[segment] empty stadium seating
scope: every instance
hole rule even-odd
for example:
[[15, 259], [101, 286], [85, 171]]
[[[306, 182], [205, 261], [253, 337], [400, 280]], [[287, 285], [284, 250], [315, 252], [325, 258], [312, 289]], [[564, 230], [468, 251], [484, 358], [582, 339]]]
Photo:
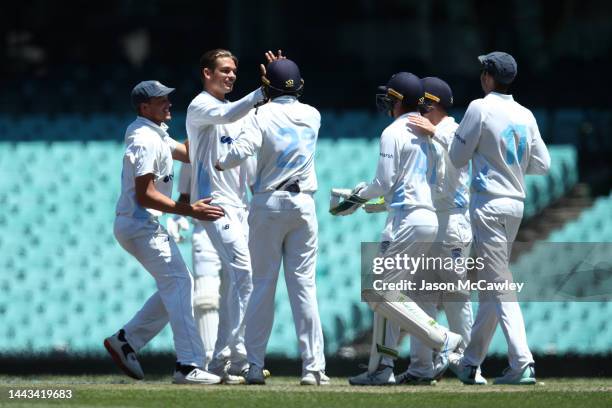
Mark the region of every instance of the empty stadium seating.
[[[18, 115], [0, 114], [0, 133], [3, 141], [19, 141], [42, 140], [55, 141], [122, 140], [125, 128], [134, 116], [126, 108], [125, 113], [81, 113], [59, 114], [60, 113]], [[612, 112], [606, 110], [588, 109], [561, 109], [553, 111], [542, 109], [533, 109], [544, 141], [553, 144], [569, 144], [586, 153], [599, 153], [612, 150], [612, 141], [608, 136], [612, 127]], [[377, 138], [384, 127], [391, 121], [389, 117], [366, 110], [340, 111], [321, 111], [322, 117], [321, 138]], [[180, 109], [176, 109], [169, 127], [177, 138], [185, 134], [184, 121], [184, 114]], [[450, 114], [459, 122], [462, 117], [465, 109], [452, 107]]]
[[[130, 120], [126, 118], [116, 121], [92, 119], [105, 135], [118, 134], [117, 141], [0, 142], [0, 170], [4, 176], [0, 193], [0, 226], [3, 232], [0, 243], [3, 256], [0, 283], [0, 318], [3, 333], [0, 337], [0, 352], [66, 350], [73, 352], [100, 351], [100, 339], [114, 331], [134, 313], [154, 290], [154, 282], [132, 257], [122, 250], [111, 235], [114, 207], [118, 195], [122, 155], [122, 127]], [[378, 145], [377, 139], [351, 138], [345, 139], [323, 138], [319, 141], [316, 160], [320, 191], [315, 196], [319, 220], [318, 295], [326, 342], [326, 352], [332, 353], [371, 324], [371, 314], [365, 303], [360, 302], [360, 242], [377, 241], [384, 222], [385, 214], [367, 214], [361, 211], [350, 217], [333, 217], [327, 213], [330, 187], [352, 187], [359, 181], [369, 180], [374, 175]], [[527, 213], [534, 214], [568, 190], [577, 180], [575, 149], [568, 146], [552, 146], [553, 165], [549, 177], [528, 177]], [[275, 321], [269, 352], [298, 357], [297, 340], [285, 286], [281, 277], [277, 292]], [[171, 332], [167, 329], [148, 346], [148, 350], [171, 350]], [[584, 222], [610, 234], [610, 226], [585, 215]], [[349, 114], [345, 116], [355, 132], [365, 130], [364, 123]], [[600, 216], [609, 213], [609, 207], [598, 202], [592, 211]], [[580, 347], [568, 339], [566, 343], [554, 344], [560, 351]], [[553, 312], [544, 315], [535, 307], [533, 321], [546, 321]], [[605, 330], [609, 328], [589, 314], [589, 325]], [[38, 125], [28, 125], [32, 135], [49, 124], [42, 120]], [[189, 244], [183, 244], [181, 249], [187, 262], [191, 263]], [[503, 344], [494, 343], [494, 350], [503, 351]], [[59, 135], [67, 131], [58, 128], [52, 132]], [[545, 332], [536, 323], [532, 330]], [[77, 128], [77, 121], [73, 118], [70, 126]], [[596, 347], [608, 347], [600, 341]]]

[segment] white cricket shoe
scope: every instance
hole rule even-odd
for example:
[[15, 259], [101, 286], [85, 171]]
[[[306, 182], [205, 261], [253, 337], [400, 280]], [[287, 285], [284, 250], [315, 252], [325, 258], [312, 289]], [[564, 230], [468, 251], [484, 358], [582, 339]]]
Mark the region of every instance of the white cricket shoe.
[[186, 374], [178, 370], [174, 372], [173, 381], [174, 384], [191, 384], [212, 385], [221, 383], [221, 378], [218, 376], [208, 372], [196, 367], [195, 367]]
[[247, 372], [246, 379], [246, 383], [252, 385], [265, 385], [265, 377], [263, 369], [253, 364], [251, 364]]
[[381, 386], [388, 385], [395, 385], [396, 383], [392, 367], [388, 366], [381, 365], [376, 372], [371, 373], [367, 371], [363, 373], [353, 377], [349, 377], [349, 385], [377, 385]]
[[306, 371], [301, 378], [300, 385], [310, 385], [314, 386], [319, 385], [330, 385], [330, 378], [322, 371]]
[[144, 373], [134, 351], [125, 338], [125, 331], [122, 329], [104, 340], [104, 346], [115, 362], [122, 370], [126, 374], [134, 379], [141, 380], [144, 378]]

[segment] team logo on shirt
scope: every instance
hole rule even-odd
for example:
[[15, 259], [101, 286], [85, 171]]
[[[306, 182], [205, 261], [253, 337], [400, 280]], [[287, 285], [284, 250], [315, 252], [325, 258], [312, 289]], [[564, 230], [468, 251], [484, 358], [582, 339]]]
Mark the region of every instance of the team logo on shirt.
[[232, 144], [233, 140], [230, 136], [222, 136], [220, 139], [221, 143], [228, 144]]
[[172, 174], [168, 175], [167, 175], [163, 178], [163, 182], [165, 183], [167, 183], [172, 180], [173, 180], [174, 175]]

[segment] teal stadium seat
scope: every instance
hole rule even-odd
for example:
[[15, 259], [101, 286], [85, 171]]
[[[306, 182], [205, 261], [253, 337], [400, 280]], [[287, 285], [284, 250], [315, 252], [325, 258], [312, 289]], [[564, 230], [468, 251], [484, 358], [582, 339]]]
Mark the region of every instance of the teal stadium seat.
[[[17, 134], [36, 138], [49, 127], [61, 142], [35, 141], [22, 143], [0, 142], [0, 170], [10, 179], [0, 194], [0, 226], [12, 236], [0, 238], [0, 249], [6, 255], [0, 264], [6, 272], [0, 278], [0, 352], [65, 350], [79, 352], [102, 352], [99, 339], [113, 332], [136, 312], [155, 289], [154, 281], [141, 266], [116, 243], [112, 231], [115, 203], [119, 193], [123, 132], [132, 117], [106, 115], [72, 116], [63, 118], [41, 117], [30, 123], [15, 122], [0, 114], [0, 129], [10, 129], [10, 140], [25, 140]], [[361, 210], [350, 217], [333, 217], [328, 213], [329, 191], [332, 187], [352, 188], [358, 181], [370, 181], [374, 174], [379, 146], [377, 137], [388, 122], [364, 111], [351, 114], [337, 114], [339, 123], [325, 125], [321, 131], [352, 138], [320, 138], [316, 158], [319, 190], [315, 195], [320, 234], [317, 279], [321, 318], [327, 342], [326, 353], [332, 354], [371, 325], [372, 314], [367, 305], [360, 301], [360, 242], [378, 242], [385, 220], [386, 214], [367, 214]], [[549, 177], [528, 178], [528, 200], [535, 214], [569, 189], [577, 179], [575, 147], [550, 146], [555, 173]], [[276, 293], [277, 312], [269, 347], [269, 353], [299, 358], [296, 335], [285, 285], [281, 276]], [[612, 232], [609, 220], [602, 220], [612, 208], [608, 197], [595, 205], [596, 220], [589, 221], [590, 228], [600, 234]], [[145, 349], [149, 351], [168, 351], [172, 349], [171, 331], [167, 328]], [[610, 328], [597, 319], [598, 313], [584, 317], [590, 329], [609, 334]], [[182, 118], [176, 115], [170, 126], [179, 134], [185, 134]], [[527, 321], [542, 318], [537, 305], [531, 304]], [[530, 330], [547, 336], [547, 331], [539, 323], [530, 325]], [[610, 349], [610, 344], [599, 337], [596, 350]], [[543, 268], [547, 263], [520, 259], [521, 265], [539, 265]], [[181, 245], [186, 261], [192, 263], [188, 245]], [[498, 342], [496, 351], [505, 352], [503, 342]], [[555, 311], [546, 309], [549, 322]], [[574, 347], [572, 342], [561, 347]], [[36, 325], [41, 319], [48, 323]]]

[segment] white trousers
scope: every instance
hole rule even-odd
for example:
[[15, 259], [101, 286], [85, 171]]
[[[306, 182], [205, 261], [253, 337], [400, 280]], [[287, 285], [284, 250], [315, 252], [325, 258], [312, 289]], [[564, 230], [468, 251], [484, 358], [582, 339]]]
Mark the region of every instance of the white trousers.
[[192, 237], [192, 257], [194, 281], [194, 312], [196, 323], [204, 346], [205, 356], [203, 367], [206, 368], [213, 357], [219, 323], [219, 304], [221, 275], [221, 261], [201, 221], [195, 221]]
[[[468, 209], [454, 209], [450, 211], [441, 211], [437, 213], [439, 227], [435, 242], [432, 246], [428, 257], [453, 258], [469, 258], [472, 238]], [[465, 345], [469, 344], [473, 318], [471, 301], [468, 293], [455, 292], [451, 293], [437, 292], [431, 295], [415, 297], [415, 302], [430, 316], [436, 320], [439, 306], [445, 311], [450, 330], [462, 336]], [[408, 371], [411, 375], [424, 378], [432, 378], [434, 374], [434, 352], [415, 337], [410, 337], [410, 363]], [[461, 268], [446, 270], [424, 271], [424, 273], [433, 273], [437, 276], [431, 277], [422, 276], [428, 281], [445, 282], [455, 282], [466, 279], [467, 271]]]
[[[408, 211], [398, 210], [390, 212], [387, 220], [385, 229], [381, 237], [382, 245], [387, 247], [383, 254], [386, 257], [392, 257], [405, 254], [409, 257], [422, 257], [428, 253], [437, 233], [438, 227], [437, 219], [434, 212], [426, 209], [417, 209], [412, 211]], [[392, 321], [387, 321], [384, 340], [383, 344], [386, 348], [396, 350], [399, 343], [400, 337], [400, 326]], [[394, 366], [394, 358], [386, 355], [383, 355], [379, 364], [390, 366]], [[389, 279], [398, 281], [402, 278], [399, 275]], [[403, 276], [404, 279], [409, 279], [409, 276]], [[400, 273], [405, 275], [405, 270]]]
[[264, 368], [265, 351], [272, 329], [274, 317], [274, 300], [280, 265], [282, 259], [287, 287], [304, 371], [319, 371], [325, 369], [323, 336], [317, 303], [315, 277], [318, 231], [314, 200], [310, 194], [278, 191], [262, 194], [256, 194], [252, 200], [249, 218], [250, 230], [250, 247], [253, 266], [253, 292], [247, 311], [246, 344], [249, 363]]
[[213, 222], [203, 222], [204, 227], [221, 261], [222, 276], [221, 293], [219, 308], [219, 323], [216, 342], [212, 360], [208, 367], [218, 368], [224, 365], [229, 360], [234, 364], [241, 366], [246, 365], [246, 350], [244, 346], [245, 313], [252, 289], [251, 259], [248, 246], [248, 226], [247, 221], [248, 211], [243, 208], [224, 206], [225, 216]]
[[204, 227], [204, 222], [196, 221], [194, 224], [194, 228], [192, 236], [192, 257], [194, 278], [203, 277], [210, 277], [219, 278], [222, 264], [221, 260], [210, 239]]
[[201, 366], [204, 353], [202, 343], [195, 324], [192, 303], [193, 279], [183, 260], [175, 241], [170, 237], [164, 227], [153, 219], [135, 219], [130, 217], [118, 216], [114, 224], [114, 234], [121, 246], [138, 260], [155, 279], [158, 291], [149, 298], [141, 309], [124, 327], [126, 338], [132, 347], [137, 351], [143, 347], [170, 322], [178, 362], [187, 365]]
[[[484, 259], [485, 268], [478, 272], [478, 279], [494, 282], [513, 279], [508, 267], [512, 244], [515, 239], [522, 219], [523, 205], [521, 201], [508, 198], [492, 198], [475, 195], [472, 199], [470, 209], [476, 256]], [[511, 370], [515, 372], [522, 371], [528, 364], [533, 363], [533, 358], [528, 346], [523, 318], [518, 301], [513, 301], [508, 294], [495, 294], [480, 292], [479, 297], [479, 307], [471, 334], [471, 341], [465, 351], [463, 363], [467, 365], [479, 366], [486, 356], [492, 338], [499, 321], [508, 345], [508, 357]]]

